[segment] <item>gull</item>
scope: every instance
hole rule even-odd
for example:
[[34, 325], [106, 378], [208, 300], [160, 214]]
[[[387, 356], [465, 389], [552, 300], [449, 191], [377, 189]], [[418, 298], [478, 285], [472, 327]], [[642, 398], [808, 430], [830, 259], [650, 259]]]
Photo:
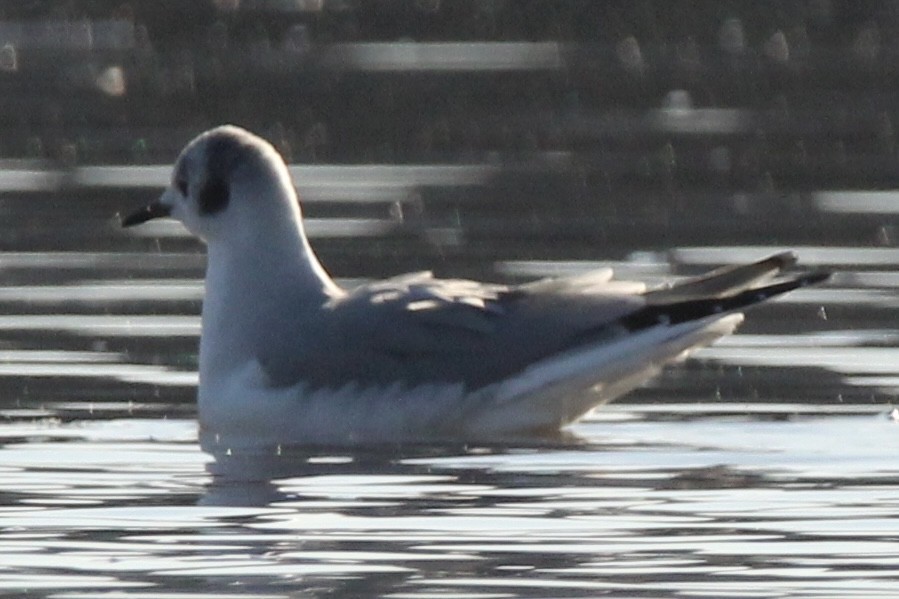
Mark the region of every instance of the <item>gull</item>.
[[199, 358], [198, 416], [201, 441], [217, 446], [389, 443], [446, 440], [496, 440], [516, 436], [557, 432], [594, 408], [639, 386], [671, 362], [734, 331], [743, 318], [741, 310], [788, 291], [827, 279], [827, 273], [780, 274], [797, 261], [790, 251], [752, 263], [728, 267], [670, 286], [648, 290], [644, 284], [613, 280], [610, 268], [512, 286], [434, 277], [430, 272], [406, 274], [344, 290], [331, 279], [316, 257], [305, 234], [299, 200], [285, 162], [271, 144], [239, 127], [224, 125], [201, 134], [187, 145], [175, 163], [171, 183], [159, 198], [121, 221], [126, 228], [160, 217], [174, 217], [208, 246]]

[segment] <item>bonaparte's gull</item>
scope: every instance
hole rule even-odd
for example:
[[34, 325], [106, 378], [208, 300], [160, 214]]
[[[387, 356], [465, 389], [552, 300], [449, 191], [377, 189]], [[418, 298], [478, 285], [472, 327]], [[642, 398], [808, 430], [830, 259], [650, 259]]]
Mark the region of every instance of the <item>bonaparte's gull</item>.
[[513, 286], [434, 278], [429, 272], [409, 274], [344, 290], [334, 283], [317, 260], [305, 235], [297, 195], [286, 165], [271, 144], [238, 127], [222, 126], [203, 133], [188, 144], [176, 162], [171, 183], [159, 199], [122, 220], [126, 228], [163, 215], [177, 219], [209, 246], [199, 363], [199, 418], [202, 436], [226, 446], [246, 444], [334, 444], [436, 440], [489, 440], [517, 434], [559, 430], [595, 407], [633, 389], [670, 362], [733, 331], [743, 318], [739, 310], [827, 277], [823, 272], [774, 277], [796, 261], [791, 253], [777, 254], [755, 263], [721, 269], [671, 287], [648, 290], [639, 283], [612, 281], [610, 269]]

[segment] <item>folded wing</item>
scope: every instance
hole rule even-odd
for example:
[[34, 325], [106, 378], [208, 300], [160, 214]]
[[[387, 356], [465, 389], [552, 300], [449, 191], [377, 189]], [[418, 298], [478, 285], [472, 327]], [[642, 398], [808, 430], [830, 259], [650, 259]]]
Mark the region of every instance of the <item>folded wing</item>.
[[[688, 349], [670, 341], [672, 336], [693, 334], [716, 320], [774, 296], [826, 278], [825, 274], [803, 274], [771, 282], [782, 269], [796, 262], [792, 254], [779, 254], [749, 265], [725, 268], [669, 288], [646, 291], [639, 285], [612, 281], [607, 271], [510, 287], [459, 280], [439, 280], [426, 273], [416, 273], [363, 286], [332, 302], [324, 316], [307, 324], [303, 334], [309, 351], [296, 356], [263, 355], [260, 361], [274, 387], [304, 382], [313, 387], [335, 387], [350, 379], [361, 388], [392, 385], [399, 381], [408, 388], [431, 383], [461, 384], [469, 392], [499, 383], [558, 356], [606, 346], [611, 349], [596, 360], [618, 360], [629, 365], [625, 370], [643, 372], [641, 359], [660, 365]], [[601, 364], [582, 363], [584, 384], [609, 381], [591, 381], [589, 369], [602, 372]], [[731, 326], [713, 334], [694, 335], [697, 343], [706, 344], [731, 330]], [[663, 340], [670, 352], [661, 351]], [[634, 343], [644, 337], [647, 343]]]

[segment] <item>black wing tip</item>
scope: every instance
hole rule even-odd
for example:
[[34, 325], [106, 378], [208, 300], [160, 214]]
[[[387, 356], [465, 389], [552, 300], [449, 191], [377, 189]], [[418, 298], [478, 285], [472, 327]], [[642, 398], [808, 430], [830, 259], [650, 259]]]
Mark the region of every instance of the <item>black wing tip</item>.
[[797, 289], [822, 283], [830, 279], [833, 273], [829, 271], [818, 270], [799, 274], [785, 278], [780, 278], [766, 285], [744, 291], [728, 298], [723, 298], [722, 303], [734, 305], [730, 310], [736, 310], [756, 304]]
[[[673, 325], [738, 312], [794, 290], [824, 282], [832, 276], [832, 272], [820, 270], [779, 279], [765, 285], [745, 290], [730, 296], [719, 298], [710, 297], [677, 301], [671, 303], [650, 305], [619, 320], [627, 329], [632, 331], [656, 325]], [[781, 254], [765, 260], [781, 259]]]

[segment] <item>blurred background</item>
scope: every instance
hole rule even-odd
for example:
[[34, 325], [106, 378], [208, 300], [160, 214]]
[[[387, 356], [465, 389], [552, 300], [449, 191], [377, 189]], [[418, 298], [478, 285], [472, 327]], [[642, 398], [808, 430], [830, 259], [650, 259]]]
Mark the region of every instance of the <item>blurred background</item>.
[[123, 232], [117, 218], [159, 194], [182, 145], [214, 124], [237, 123], [271, 140], [293, 167], [315, 249], [332, 275], [345, 282], [431, 268], [439, 275], [514, 282], [612, 264], [620, 277], [656, 283], [784, 249], [797, 249], [803, 265], [839, 270], [830, 286], [796, 293], [751, 315], [740, 336], [705, 352], [629, 400], [799, 401], [821, 405], [889, 403], [899, 388], [896, 316], [899, 268], [896, 128], [899, 111], [899, 3], [894, 0], [663, 1], [507, 0], [245, 0], [126, 2], [119, 0], [31, 0], [0, 3], [0, 293], [4, 402], [76, 417], [102, 399], [111, 411], [153, 395], [191, 411], [204, 249], [176, 224], [161, 222]]

